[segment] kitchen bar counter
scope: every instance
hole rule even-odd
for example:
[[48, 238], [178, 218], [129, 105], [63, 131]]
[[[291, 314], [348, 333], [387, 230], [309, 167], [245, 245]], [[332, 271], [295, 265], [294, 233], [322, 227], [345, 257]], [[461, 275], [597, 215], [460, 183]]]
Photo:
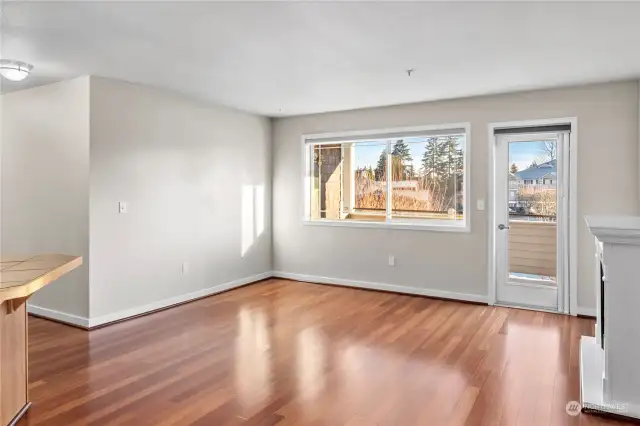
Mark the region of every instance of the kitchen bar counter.
[[29, 407], [28, 393], [27, 322], [26, 301], [33, 293], [82, 264], [82, 257], [58, 254], [43, 254], [34, 256], [24, 256], [4, 255], [0, 256], [0, 426], [15, 424]]

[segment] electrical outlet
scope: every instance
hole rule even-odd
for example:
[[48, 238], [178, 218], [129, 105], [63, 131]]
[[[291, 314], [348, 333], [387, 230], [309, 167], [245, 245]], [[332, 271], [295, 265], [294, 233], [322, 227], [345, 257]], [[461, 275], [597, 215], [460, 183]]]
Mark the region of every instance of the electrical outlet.
[[186, 261], [185, 260], [182, 264], [182, 273], [183, 275], [187, 275], [189, 271], [189, 263]]
[[482, 211], [485, 210], [485, 203], [483, 199], [478, 199], [477, 202], [477, 209], [478, 211]]
[[388, 265], [393, 267], [394, 265], [395, 267], [395, 258], [394, 256], [390, 254], [388, 258]]

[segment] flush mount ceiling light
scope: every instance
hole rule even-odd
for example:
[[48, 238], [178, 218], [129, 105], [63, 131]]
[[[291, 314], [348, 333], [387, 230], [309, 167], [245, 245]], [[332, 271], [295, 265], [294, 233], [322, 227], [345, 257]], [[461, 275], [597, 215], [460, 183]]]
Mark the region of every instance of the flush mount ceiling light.
[[30, 73], [33, 67], [33, 65], [23, 62], [14, 60], [6, 59], [0, 59], [0, 75], [5, 78], [11, 81], [21, 81], [25, 79]]

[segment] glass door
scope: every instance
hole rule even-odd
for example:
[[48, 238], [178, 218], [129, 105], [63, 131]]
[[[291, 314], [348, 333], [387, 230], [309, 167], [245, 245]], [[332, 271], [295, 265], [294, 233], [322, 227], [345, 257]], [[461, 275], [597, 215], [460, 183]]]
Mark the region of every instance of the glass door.
[[495, 222], [496, 265], [497, 279], [496, 297], [497, 303], [557, 311], [562, 304], [565, 264], [564, 224], [566, 198], [562, 195], [567, 170], [564, 151], [564, 134], [560, 133], [501, 135], [496, 138], [495, 195], [496, 199]]

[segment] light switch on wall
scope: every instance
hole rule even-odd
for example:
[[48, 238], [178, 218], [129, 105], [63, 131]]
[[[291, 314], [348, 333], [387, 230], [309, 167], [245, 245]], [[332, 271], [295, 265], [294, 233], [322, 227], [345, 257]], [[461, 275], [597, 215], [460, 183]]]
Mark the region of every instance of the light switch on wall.
[[478, 211], [482, 211], [485, 210], [485, 203], [483, 199], [478, 199], [477, 202], [477, 209]]
[[120, 202], [118, 203], [119, 209], [119, 213], [126, 213], [127, 211], [127, 206], [125, 202]]

